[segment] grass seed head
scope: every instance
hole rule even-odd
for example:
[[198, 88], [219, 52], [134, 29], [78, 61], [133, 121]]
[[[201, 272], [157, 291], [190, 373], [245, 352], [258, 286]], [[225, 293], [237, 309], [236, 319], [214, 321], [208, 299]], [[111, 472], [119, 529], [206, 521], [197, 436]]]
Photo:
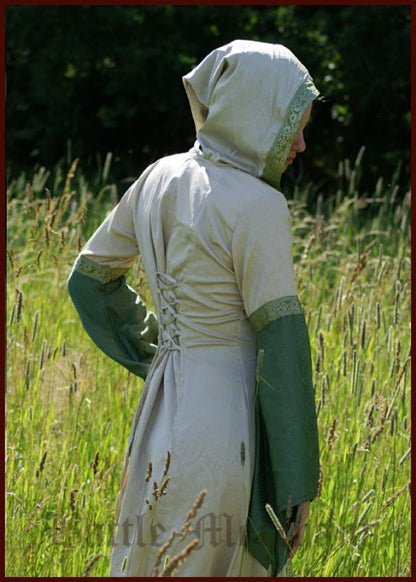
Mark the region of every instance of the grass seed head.
[[204, 489], [200, 491], [200, 492], [193, 503], [191, 507], [188, 511], [186, 516], [186, 520], [181, 528], [181, 534], [180, 538], [182, 541], [189, 532], [193, 531], [191, 525], [191, 521], [196, 515], [198, 511], [201, 507], [204, 501], [205, 497], [208, 491]]
[[149, 461], [148, 466], [147, 472], [145, 478], [145, 482], [148, 482], [152, 476], [152, 474], [153, 466], [151, 461]]
[[166, 495], [166, 489], [168, 484], [170, 480], [170, 476], [166, 476], [160, 487], [159, 497]]
[[94, 477], [97, 473], [97, 469], [99, 461], [100, 454], [99, 451], [97, 451], [94, 458], [92, 465], [92, 470], [93, 468]]
[[99, 554], [98, 554], [92, 558], [91, 558], [87, 564], [84, 572], [83, 577], [89, 577], [91, 571], [93, 567], [98, 561], [100, 558], [105, 557], [105, 554], [101, 553]]
[[288, 542], [287, 536], [285, 531], [281, 523], [270, 504], [265, 504], [265, 508], [272, 522], [282, 539]]
[[38, 326], [39, 316], [40, 311], [38, 309], [35, 314], [34, 323], [32, 333], [32, 344], [35, 340]]
[[171, 461], [171, 453], [168, 449], [165, 464], [163, 476], [164, 477], [166, 476], [169, 470]]
[[75, 511], [75, 495], [78, 491], [78, 489], [72, 489], [70, 492], [70, 505], [71, 513], [74, 513]]
[[22, 310], [23, 306], [23, 292], [19, 290], [17, 290], [17, 305], [16, 316], [16, 320], [18, 323], [21, 319]]
[[[158, 576], [159, 566], [162, 561], [163, 557], [171, 545], [173, 541], [177, 535], [177, 530], [173, 529], [169, 537], [165, 543], [160, 547], [158, 551], [156, 560], [151, 575], [153, 577]], [[168, 556], [165, 556], [164, 569], [166, 568], [168, 561]]]
[[200, 540], [197, 538], [195, 538], [181, 551], [170, 559], [167, 565], [164, 569], [160, 575], [162, 577], [173, 576], [178, 569], [184, 562], [195, 548], [199, 545]]
[[317, 497], [320, 497], [322, 493], [322, 489], [324, 477], [324, 473], [322, 468], [320, 465], [319, 469], [318, 488], [317, 493]]
[[337, 424], [337, 419], [335, 418], [332, 423], [331, 425], [327, 439], [327, 443], [329, 450], [332, 450], [333, 446], [333, 442], [335, 434], [335, 432]]
[[153, 507], [152, 504], [148, 498], [146, 496], [145, 500], [144, 500], [148, 507], [150, 511], [151, 511]]
[[45, 451], [42, 456], [38, 469], [36, 471], [36, 477], [38, 478], [43, 471], [47, 455], [47, 451]]

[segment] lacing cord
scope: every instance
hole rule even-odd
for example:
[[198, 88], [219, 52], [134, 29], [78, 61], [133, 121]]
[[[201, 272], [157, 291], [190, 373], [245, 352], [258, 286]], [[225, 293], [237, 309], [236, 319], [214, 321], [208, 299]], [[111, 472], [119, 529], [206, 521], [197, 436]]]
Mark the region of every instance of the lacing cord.
[[177, 298], [174, 290], [179, 284], [174, 278], [164, 273], [156, 272], [157, 290], [159, 301], [160, 314], [159, 319], [159, 326], [161, 336], [159, 340], [160, 345], [165, 349], [169, 351], [173, 351], [180, 350], [180, 334], [177, 323], [177, 312], [176, 308], [177, 302]]

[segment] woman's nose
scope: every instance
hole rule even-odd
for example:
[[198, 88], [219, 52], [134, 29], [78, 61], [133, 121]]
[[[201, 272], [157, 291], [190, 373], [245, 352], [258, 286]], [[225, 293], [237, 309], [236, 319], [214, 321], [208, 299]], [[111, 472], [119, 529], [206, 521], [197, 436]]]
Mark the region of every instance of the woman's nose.
[[293, 140], [292, 148], [296, 150], [297, 152], [301, 152], [305, 151], [306, 147], [306, 143], [304, 138], [303, 131], [299, 131], [296, 135], [294, 142]]

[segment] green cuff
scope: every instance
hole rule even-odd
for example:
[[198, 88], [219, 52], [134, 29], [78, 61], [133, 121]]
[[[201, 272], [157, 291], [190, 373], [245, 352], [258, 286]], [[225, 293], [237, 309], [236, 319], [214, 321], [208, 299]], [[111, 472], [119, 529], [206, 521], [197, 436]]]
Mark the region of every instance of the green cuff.
[[257, 344], [259, 365], [255, 407], [256, 441], [255, 462], [247, 530], [248, 550], [267, 568], [271, 567], [273, 575], [277, 575], [287, 560], [289, 547], [277, 531], [265, 509], [265, 504], [270, 504], [286, 532], [293, 508], [317, 496], [319, 472], [319, 452], [316, 411], [315, 407], [308, 334], [303, 312], [274, 318], [257, 333]]
[[297, 296], [286, 296], [268, 302], [252, 313], [249, 317], [250, 322], [257, 332], [261, 331], [267, 324], [280, 318], [288, 315], [303, 314], [303, 310]]
[[102, 351], [132, 372], [142, 378], [146, 377], [157, 348], [158, 327], [156, 319], [152, 312], [148, 311], [144, 303], [134, 290], [127, 285], [124, 275], [120, 275], [121, 270], [114, 270], [96, 264], [82, 256], [77, 262], [68, 280], [68, 291], [75, 306], [85, 329], [91, 338]]

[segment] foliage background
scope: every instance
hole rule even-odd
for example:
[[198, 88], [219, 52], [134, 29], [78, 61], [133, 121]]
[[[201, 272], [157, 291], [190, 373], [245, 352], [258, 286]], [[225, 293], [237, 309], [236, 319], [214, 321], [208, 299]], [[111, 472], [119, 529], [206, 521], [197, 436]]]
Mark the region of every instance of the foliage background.
[[[135, 176], [151, 162], [163, 155], [189, 149], [194, 140], [194, 129], [181, 78], [211, 50], [238, 37], [286, 44], [310, 70], [320, 91], [330, 100], [316, 107], [308, 138], [311, 148], [295, 171], [313, 181], [316, 194], [334, 191], [340, 159], [354, 159], [361, 147], [366, 146], [363, 188], [370, 191], [380, 174], [389, 180], [400, 163], [402, 181], [410, 181], [410, 6], [290, 6], [220, 6], [216, 5], [166, 6], [58, 6], [7, 6], [6, 15], [7, 68], [7, 148], [9, 176], [33, 169], [34, 165], [51, 167], [61, 160], [80, 158], [84, 171], [95, 172], [108, 151], [113, 153], [112, 176], [118, 181]], [[295, 180], [292, 167], [287, 173], [289, 182]]]

